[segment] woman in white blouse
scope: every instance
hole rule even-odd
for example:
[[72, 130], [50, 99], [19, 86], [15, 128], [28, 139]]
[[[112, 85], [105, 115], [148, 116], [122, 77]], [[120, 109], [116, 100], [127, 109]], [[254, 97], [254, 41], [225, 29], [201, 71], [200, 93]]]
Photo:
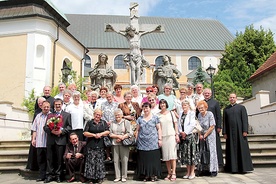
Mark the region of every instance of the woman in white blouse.
[[190, 104], [188, 100], [183, 100], [182, 103], [183, 112], [179, 116], [179, 125], [180, 141], [179, 148], [181, 156], [180, 160], [182, 165], [186, 164], [187, 168], [187, 172], [185, 176], [182, 178], [187, 179], [191, 179], [195, 178], [195, 165], [197, 165], [199, 161], [198, 158], [198, 150], [196, 142], [196, 135], [192, 133], [193, 130], [196, 124], [195, 121], [195, 112], [190, 109]]

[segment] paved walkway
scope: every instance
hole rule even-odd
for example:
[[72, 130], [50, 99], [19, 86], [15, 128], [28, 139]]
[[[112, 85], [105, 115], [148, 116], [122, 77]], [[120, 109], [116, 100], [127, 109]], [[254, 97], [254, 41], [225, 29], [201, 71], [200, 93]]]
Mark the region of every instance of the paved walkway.
[[[254, 172], [242, 175], [243, 174], [237, 174], [219, 173], [218, 176], [213, 178], [209, 177], [198, 177], [192, 180], [190, 180], [179, 178], [174, 182], [167, 181], [161, 180], [155, 182], [155, 184], [165, 184], [174, 183], [178, 184], [182, 183], [189, 184], [204, 184], [208, 183], [219, 184], [254, 184], [272, 184], [276, 183], [276, 167], [272, 167], [274, 168], [255, 168]], [[44, 182], [37, 182], [33, 180], [26, 179], [19, 175], [15, 173], [0, 173], [0, 183], [7, 184], [41, 184]], [[129, 180], [124, 184], [145, 184], [145, 182], [131, 180]], [[103, 184], [113, 184], [113, 181], [111, 181], [105, 180]], [[146, 183], [150, 184], [152, 183], [153, 184], [153, 182], [146, 182]], [[54, 184], [57, 182], [50, 182]], [[75, 183], [81, 183], [79, 182], [72, 182]], [[121, 182], [116, 183], [121, 184]]]

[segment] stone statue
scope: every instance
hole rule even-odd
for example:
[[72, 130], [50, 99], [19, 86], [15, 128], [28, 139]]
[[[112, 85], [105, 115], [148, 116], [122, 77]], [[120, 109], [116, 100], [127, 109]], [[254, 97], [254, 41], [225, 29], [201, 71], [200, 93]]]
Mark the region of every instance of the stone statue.
[[89, 72], [89, 74], [91, 81], [91, 89], [99, 92], [99, 89], [102, 87], [107, 87], [109, 91], [112, 91], [117, 78], [117, 74], [115, 72], [111, 67], [107, 67], [108, 62], [107, 64], [108, 56], [105, 54], [101, 53], [98, 57], [98, 61], [95, 65], [93, 70]]
[[157, 84], [157, 85], [159, 88], [160, 93], [163, 93], [164, 91], [164, 84], [168, 83], [172, 84], [174, 91], [177, 89], [179, 89], [179, 84], [177, 80], [182, 74], [171, 61], [171, 57], [167, 55], [164, 55], [162, 59], [163, 63], [163, 64], [156, 69], [153, 74], [153, 84]]
[[161, 30], [162, 26], [160, 25], [143, 24], [141, 25], [138, 24], [138, 4], [136, 3], [131, 3], [130, 6], [130, 23], [129, 25], [119, 24], [107, 24], [106, 27], [105, 31], [108, 32], [115, 32], [119, 34], [124, 36], [128, 41], [130, 45], [130, 54], [125, 55], [125, 57], [124, 61], [130, 66], [131, 72], [131, 85], [139, 85], [140, 83], [140, 76], [144, 66], [149, 66], [145, 59], [144, 58], [141, 53], [140, 43], [142, 35], [148, 34], [153, 32], [157, 33], [159, 32], [163, 32], [163, 30]]

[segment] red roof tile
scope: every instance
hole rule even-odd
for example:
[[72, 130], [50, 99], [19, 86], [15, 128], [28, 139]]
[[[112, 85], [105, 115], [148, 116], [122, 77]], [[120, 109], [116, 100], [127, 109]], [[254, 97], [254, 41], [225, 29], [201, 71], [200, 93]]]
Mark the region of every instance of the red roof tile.
[[267, 61], [260, 66], [255, 72], [255, 73], [251, 75], [251, 76], [248, 80], [250, 81], [257, 78], [263, 74], [271, 70], [276, 68], [276, 52], [274, 52], [267, 60]]

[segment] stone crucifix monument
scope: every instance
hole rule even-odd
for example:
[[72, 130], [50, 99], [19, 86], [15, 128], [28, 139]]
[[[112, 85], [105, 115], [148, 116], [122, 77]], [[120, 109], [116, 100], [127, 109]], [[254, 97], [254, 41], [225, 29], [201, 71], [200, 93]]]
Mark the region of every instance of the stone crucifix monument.
[[115, 32], [119, 34], [124, 36], [128, 41], [130, 45], [130, 53], [126, 55], [125, 54], [124, 61], [128, 63], [131, 69], [131, 85], [138, 85], [139, 87], [140, 81], [140, 76], [142, 72], [141, 72], [144, 66], [148, 65], [141, 52], [140, 44], [141, 40], [141, 37], [146, 34], [153, 33], [159, 33], [164, 32], [163, 30], [163, 26], [159, 25], [147, 24], [139, 24], [138, 21], [139, 16], [138, 15], [138, 3], [130, 3], [130, 23], [129, 25], [125, 24], [107, 24], [105, 27], [105, 31], [108, 32]]

